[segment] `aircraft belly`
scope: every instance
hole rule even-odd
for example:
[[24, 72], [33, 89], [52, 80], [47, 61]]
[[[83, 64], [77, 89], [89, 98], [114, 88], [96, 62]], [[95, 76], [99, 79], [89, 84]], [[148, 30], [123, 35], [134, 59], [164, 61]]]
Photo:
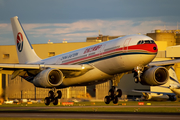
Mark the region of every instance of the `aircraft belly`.
[[124, 61], [125, 59], [128, 60], [127, 57], [123, 57], [119, 56], [118, 57], [110, 58], [106, 60], [104, 60], [94, 63], [94, 66], [98, 68], [100, 70], [108, 74], [113, 74], [124, 71], [125, 67], [125, 63]]
[[130, 55], [129, 58], [130, 58], [129, 63], [126, 63], [127, 66], [129, 64], [131, 66], [144, 65], [144, 66], [148, 64], [148, 63], [152, 61], [155, 56], [156, 55]]
[[64, 85], [62, 86], [66, 86], [81, 85], [91, 85], [91, 83], [97, 82], [97, 84], [100, 80], [101, 82], [103, 81], [105, 82], [106, 81], [113, 77], [112, 75], [109, 75], [103, 72], [96, 68], [93, 68], [95, 69], [89, 71], [83, 75], [82, 75], [78, 77], [70, 78], [66, 78], [64, 79], [62, 84]]

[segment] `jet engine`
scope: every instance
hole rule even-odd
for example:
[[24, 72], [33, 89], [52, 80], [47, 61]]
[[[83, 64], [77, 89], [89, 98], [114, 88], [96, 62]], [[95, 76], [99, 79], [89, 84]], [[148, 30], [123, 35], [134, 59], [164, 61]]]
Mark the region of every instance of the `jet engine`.
[[144, 92], [143, 96], [145, 100], [150, 100], [152, 98], [151, 94], [145, 93]]
[[156, 67], [152, 67], [145, 70], [141, 76], [141, 84], [144, 85], [155, 86], [162, 85], [166, 83], [169, 77], [169, 73], [167, 69], [165, 67], [155, 66]]
[[169, 96], [167, 95], [159, 94], [161, 95], [155, 94], [150, 93], [152, 94], [150, 94], [147, 93], [143, 94], [144, 99], [147, 100], [152, 100], [157, 101], [168, 100], [169, 98]]
[[33, 84], [37, 87], [48, 87], [46, 88], [51, 87], [55, 87], [60, 85], [63, 81], [63, 74], [60, 70], [52, 68], [50, 68], [45, 70], [44, 70], [39, 73], [33, 80]]

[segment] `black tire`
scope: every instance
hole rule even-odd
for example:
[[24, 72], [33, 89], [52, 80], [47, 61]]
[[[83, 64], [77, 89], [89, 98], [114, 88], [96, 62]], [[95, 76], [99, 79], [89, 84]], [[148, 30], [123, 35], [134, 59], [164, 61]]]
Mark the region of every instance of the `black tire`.
[[57, 92], [58, 95], [57, 98], [61, 99], [62, 95], [62, 93], [59, 89]]
[[51, 89], [51, 91], [49, 91], [49, 97], [50, 99], [54, 99], [54, 93]]
[[53, 105], [57, 105], [58, 103], [58, 98], [56, 97], [53, 102]]
[[118, 103], [118, 96], [115, 96], [113, 100], [113, 103], [116, 104]]
[[106, 96], [104, 99], [104, 102], [107, 104], [111, 103], [110, 102], [110, 96]]
[[50, 103], [50, 98], [48, 97], [46, 97], [44, 101], [45, 105], [49, 105]]
[[138, 76], [138, 73], [137, 72], [133, 70], [134, 75], [132, 76], [134, 77]]
[[108, 93], [108, 94], [112, 99], [114, 96], [114, 89], [110, 89]]
[[122, 91], [123, 90], [119, 89], [117, 91], [117, 97], [121, 97], [122, 95]]
[[116, 87], [114, 86], [112, 86], [111, 90], [112, 88], [115, 92]]
[[172, 96], [174, 95], [170, 96], [169, 95], [169, 100], [172, 101], [176, 101], [177, 100], [176, 96]]
[[139, 81], [138, 77], [135, 77], [134, 80], [135, 83], [138, 83]]

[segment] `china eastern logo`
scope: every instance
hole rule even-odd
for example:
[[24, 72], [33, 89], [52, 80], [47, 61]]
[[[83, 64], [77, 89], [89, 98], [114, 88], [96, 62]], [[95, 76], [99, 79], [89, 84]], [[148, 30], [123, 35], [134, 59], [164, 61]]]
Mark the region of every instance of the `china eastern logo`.
[[23, 37], [21, 32], [20, 31], [17, 35], [17, 47], [19, 52], [21, 52], [23, 48]]

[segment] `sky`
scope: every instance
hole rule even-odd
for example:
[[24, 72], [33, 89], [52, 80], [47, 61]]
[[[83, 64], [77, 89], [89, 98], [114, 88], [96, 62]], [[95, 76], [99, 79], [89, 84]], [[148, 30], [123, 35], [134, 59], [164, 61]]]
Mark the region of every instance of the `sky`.
[[142, 34], [149, 33], [156, 29], [164, 29], [168, 30], [175, 29], [180, 28], [180, 0], [0, 0], [0, 45], [14, 45], [14, 39], [11, 26], [10, 19], [11, 17], [18, 16], [19, 19], [32, 45], [33, 44], [43, 44], [48, 42], [48, 40], [54, 43], [62, 43], [63, 39], [69, 42], [85, 42], [87, 37], [95, 37], [99, 35], [99, 30], [102, 35], [116, 36], [121, 35], [137, 34], [140, 33]]

